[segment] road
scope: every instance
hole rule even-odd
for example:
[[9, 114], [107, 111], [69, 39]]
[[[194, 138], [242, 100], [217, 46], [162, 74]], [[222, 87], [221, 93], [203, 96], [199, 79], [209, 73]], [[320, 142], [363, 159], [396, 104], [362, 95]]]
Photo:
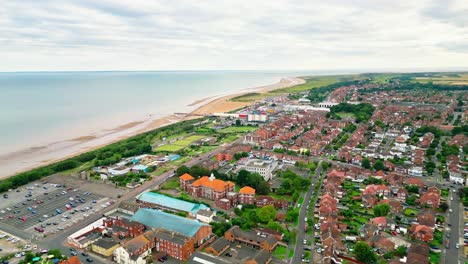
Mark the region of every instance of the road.
[[[322, 171], [321, 160], [315, 171], [315, 176], [311, 185], [306, 193], [304, 197], [304, 201], [300, 208], [298, 225], [297, 236], [296, 242], [294, 250], [294, 254], [289, 263], [294, 263], [294, 264], [302, 262], [302, 256], [304, 252], [304, 244], [303, 242], [307, 233], [303, 231], [305, 227], [306, 221], [305, 223], [305, 218], [308, 212], [307, 207], [311, 199], [311, 196], [317, 183], [319, 178]], [[313, 203], [312, 206], [316, 206]], [[313, 228], [312, 226], [308, 228]]]
[[[448, 221], [451, 225], [450, 229], [451, 229], [450, 233], [451, 235], [449, 239], [450, 243], [449, 249], [446, 249], [445, 259], [445, 263], [464, 263], [463, 256], [464, 241], [463, 240], [463, 232], [464, 226], [463, 219], [464, 209], [459, 201], [459, 197], [456, 192], [451, 191], [449, 197], [453, 197], [453, 200], [450, 200], [449, 207], [454, 212], [448, 213], [447, 217]], [[457, 243], [461, 246], [458, 250], [456, 247]]]
[[[173, 171], [170, 170], [134, 189], [125, 194], [112, 205], [97, 214], [90, 215], [86, 220], [80, 222], [63, 232], [51, 235], [42, 240], [35, 241], [34, 243], [37, 244], [39, 249], [58, 249], [66, 255], [69, 255], [69, 247], [66, 243], [68, 236], [81, 229], [102, 217], [106, 213], [118, 207], [119, 203], [126, 200], [132, 200], [139, 194], [149, 189], [154, 189], [164, 182], [173, 175]], [[201, 155], [197, 158], [192, 159], [183, 164], [189, 167], [195, 165], [203, 160], [211, 157], [221, 151], [221, 147]], [[11, 228], [5, 228], [10, 233], [28, 240], [30, 237], [20, 230], [15, 230]], [[109, 263], [109, 260], [98, 256], [90, 252], [90, 256], [94, 259], [94, 263], [102, 264]], [[84, 264], [86, 261], [86, 257], [79, 255], [78, 256]], [[238, 143], [240, 139], [226, 145], [227, 146]], [[0, 226], [2, 230], [5, 226]]]

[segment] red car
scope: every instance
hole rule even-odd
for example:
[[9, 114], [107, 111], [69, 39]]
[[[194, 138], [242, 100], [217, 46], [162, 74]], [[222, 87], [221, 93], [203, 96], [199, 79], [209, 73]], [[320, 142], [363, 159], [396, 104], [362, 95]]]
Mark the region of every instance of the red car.
[[35, 203], [40, 204], [45, 203], [42, 201], [38, 201]]
[[10, 219], [14, 217], [13, 215], [10, 215], [6, 218]]
[[23, 222], [27, 221], [27, 218], [26, 217], [22, 217], [21, 219]]
[[397, 235], [397, 232], [395, 231], [390, 232], [395, 236]]

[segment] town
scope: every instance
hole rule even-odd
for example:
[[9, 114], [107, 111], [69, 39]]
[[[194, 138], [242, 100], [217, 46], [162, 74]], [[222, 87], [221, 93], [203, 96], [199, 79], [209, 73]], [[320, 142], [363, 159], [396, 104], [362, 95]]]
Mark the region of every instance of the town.
[[[1, 182], [0, 229], [1, 262], [6, 263], [38, 263], [49, 260], [53, 263], [117, 263], [121, 264], [166, 263], [220, 264], [227, 263], [251, 264], [342, 263], [466, 263], [468, 254], [468, 207], [467, 156], [468, 148], [467, 113], [468, 85], [436, 83], [442, 73], [420, 73], [416, 74], [362, 74], [317, 87], [308, 86], [315, 79], [306, 77], [302, 88], [290, 93], [269, 93], [262, 98], [257, 94], [248, 94], [231, 99], [250, 102], [248, 106], [229, 113], [214, 113], [164, 127]], [[450, 73], [453, 78], [467, 73]]]

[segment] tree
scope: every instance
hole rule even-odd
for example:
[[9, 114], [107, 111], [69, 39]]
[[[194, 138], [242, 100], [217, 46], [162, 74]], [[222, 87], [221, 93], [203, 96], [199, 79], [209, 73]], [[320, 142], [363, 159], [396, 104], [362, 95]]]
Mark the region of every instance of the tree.
[[380, 204], [373, 207], [374, 216], [376, 217], [385, 216], [389, 213], [390, 209], [390, 208], [389, 204], [383, 203], [384, 204]]
[[238, 118], [235, 122], [236, 127], [237, 126], [241, 126], [241, 122]]
[[419, 186], [415, 185], [406, 185], [405, 188], [409, 193], [417, 193], [415, 194], [419, 193]]
[[361, 165], [363, 168], [368, 169], [371, 167], [371, 164], [368, 158], [363, 158]]
[[257, 209], [256, 213], [259, 220], [263, 223], [268, 223], [270, 220], [274, 220], [276, 217], [276, 210], [273, 205], [266, 205], [268, 206], [264, 206], [258, 209]]
[[368, 264], [376, 263], [377, 259], [377, 257], [370, 247], [366, 242], [358, 241], [360, 242], [357, 242], [354, 248], [354, 252], [356, 259], [365, 263]]
[[297, 218], [299, 215], [298, 211], [297, 211], [294, 209], [289, 209], [286, 214], [286, 221], [290, 222], [294, 222]]
[[398, 257], [402, 257], [406, 255], [407, 253], [407, 247], [405, 246], [398, 246], [395, 250], [395, 255], [400, 256]]
[[178, 176], [180, 176], [186, 173], [189, 173], [189, 168], [187, 166], [184, 165], [180, 166], [178, 169], [177, 167], [176, 174]]
[[378, 160], [374, 163], [373, 168], [378, 171], [380, 170], [384, 170], [385, 169], [384, 162], [382, 160]]
[[266, 181], [261, 181], [256, 187], [256, 193], [260, 195], [268, 195], [270, 191], [270, 187]]
[[440, 209], [444, 212], [446, 212], [449, 207], [447, 203], [446, 202], [442, 202], [439, 206]]

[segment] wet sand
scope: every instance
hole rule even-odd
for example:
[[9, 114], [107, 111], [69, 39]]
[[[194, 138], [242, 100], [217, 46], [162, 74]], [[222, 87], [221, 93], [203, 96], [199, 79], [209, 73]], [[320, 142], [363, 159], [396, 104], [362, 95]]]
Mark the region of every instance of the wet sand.
[[213, 96], [198, 100], [190, 105], [194, 106], [205, 103], [193, 111], [188, 116], [172, 115], [159, 118], [153, 117], [149, 117], [145, 120], [131, 121], [112, 129], [99, 132], [92, 135], [87, 135], [64, 141], [57, 142], [44, 146], [37, 146], [0, 156], [0, 179], [8, 177], [17, 173], [29, 170], [38, 167], [69, 158], [83, 153], [130, 137], [148, 131], [164, 126], [185, 120], [197, 118], [208, 114], [232, 111], [248, 105], [250, 103], [240, 102], [231, 102], [230, 99], [234, 97], [253, 92], [265, 92], [304, 83], [304, 79], [294, 78], [286, 78], [277, 83], [266, 86], [245, 89], [238, 93], [219, 97]]

